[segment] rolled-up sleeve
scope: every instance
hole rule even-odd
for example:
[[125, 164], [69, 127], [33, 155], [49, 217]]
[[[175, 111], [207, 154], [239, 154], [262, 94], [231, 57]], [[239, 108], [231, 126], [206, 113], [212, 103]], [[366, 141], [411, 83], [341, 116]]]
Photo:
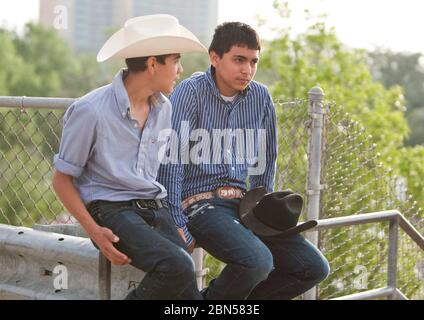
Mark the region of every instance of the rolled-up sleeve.
[[77, 101], [69, 107], [64, 116], [64, 123], [60, 145], [58, 154], [54, 155], [53, 161], [55, 169], [65, 174], [75, 177], [79, 177], [82, 173], [86, 164], [92, 153], [94, 144], [96, 139], [96, 129], [97, 121], [96, 108], [86, 101]]

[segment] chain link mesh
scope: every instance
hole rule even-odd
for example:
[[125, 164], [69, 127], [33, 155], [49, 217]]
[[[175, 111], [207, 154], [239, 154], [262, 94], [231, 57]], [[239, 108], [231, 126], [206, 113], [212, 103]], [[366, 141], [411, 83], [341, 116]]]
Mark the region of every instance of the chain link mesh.
[[[384, 210], [397, 209], [423, 234], [424, 228], [423, 212], [405, 191], [405, 181], [383, 165], [375, 145], [364, 129], [338, 106], [329, 102], [323, 139], [321, 180], [325, 187], [321, 196], [320, 219]], [[67, 214], [51, 189], [52, 169], [52, 157], [58, 151], [64, 111], [52, 110], [25, 110], [0, 108], [0, 170], [1, 174], [0, 195], [0, 223], [27, 226], [35, 224], [70, 223], [75, 221]], [[337, 228], [320, 231], [319, 247], [330, 262], [331, 274], [318, 288], [319, 299], [329, 299], [344, 295], [386, 286], [387, 281], [388, 233], [388, 222]], [[308, 157], [308, 130], [310, 122], [306, 100], [296, 100], [288, 102], [275, 101], [278, 123], [278, 141], [279, 147], [275, 190], [289, 189], [305, 194], [307, 179]], [[400, 231], [398, 262], [397, 286], [409, 299], [424, 299], [424, 253], [408, 236]], [[225, 265], [206, 253], [203, 260], [210, 273], [206, 276], [206, 284], [221, 272]]]
[[6, 109], [0, 108], [0, 167], [1, 176], [0, 193], [0, 223], [14, 225], [31, 226], [36, 223], [47, 224], [70, 221], [61, 204], [57, 199], [51, 188], [52, 170], [52, 159], [55, 152], [58, 148], [62, 124], [63, 111]]
[[[343, 108], [332, 103], [326, 121], [322, 157], [322, 180], [325, 185], [321, 198], [320, 218], [336, 217], [394, 209], [399, 210], [422, 234], [424, 230], [422, 211], [407, 193], [404, 179], [394, 175], [392, 171], [383, 164], [372, 138], [360, 124], [352, 120], [349, 114], [344, 113]], [[374, 224], [339, 228], [322, 231], [320, 235], [320, 248], [329, 260], [332, 270], [330, 277], [319, 286], [319, 296], [324, 299], [387, 286], [388, 223]], [[423, 275], [416, 269], [423, 264], [423, 252], [411, 241], [407, 235], [401, 232], [399, 238], [398, 272], [397, 277], [399, 289], [409, 298], [424, 299]]]

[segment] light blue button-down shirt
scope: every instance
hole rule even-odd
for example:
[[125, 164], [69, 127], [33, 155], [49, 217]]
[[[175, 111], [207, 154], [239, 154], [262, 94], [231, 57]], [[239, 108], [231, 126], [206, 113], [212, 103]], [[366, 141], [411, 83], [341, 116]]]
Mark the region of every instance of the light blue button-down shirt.
[[115, 77], [112, 83], [89, 93], [71, 105], [64, 115], [64, 124], [60, 146], [59, 153], [54, 156], [54, 165], [57, 170], [63, 173], [74, 177], [74, 184], [85, 204], [95, 200], [122, 201], [133, 199], [158, 199], [166, 197], [166, 190], [156, 179], [160, 163], [159, 152], [165, 142], [158, 141], [158, 137], [161, 130], [171, 128], [171, 105], [168, 99], [158, 92], [151, 101], [151, 109], [143, 131], [139, 128], [137, 120], [131, 117], [129, 110], [130, 103], [123, 81], [124, 70], [121, 70]]

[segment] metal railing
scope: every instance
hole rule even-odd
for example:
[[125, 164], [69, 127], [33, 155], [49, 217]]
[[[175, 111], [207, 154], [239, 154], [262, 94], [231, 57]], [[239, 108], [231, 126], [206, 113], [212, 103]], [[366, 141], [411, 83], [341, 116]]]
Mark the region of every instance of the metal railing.
[[[399, 233], [399, 227], [424, 251], [424, 238], [400, 212], [396, 210], [389, 210], [387, 211], [375, 212], [343, 217], [317, 220], [318, 222], [317, 226], [309, 231], [318, 233], [321, 230], [339, 227], [390, 221], [389, 234], [389, 250], [387, 286], [383, 288], [374, 289], [350, 295], [338, 297], [331, 300], [359, 300], [383, 298], [388, 297], [392, 300], [407, 300], [407, 297], [396, 287], [397, 277], [398, 231]], [[99, 280], [102, 285], [100, 289], [100, 296], [104, 299], [109, 299], [111, 294], [110, 291], [111, 274], [110, 267], [110, 262], [103, 257], [99, 269]]]
[[333, 300], [349, 300], [372, 299], [387, 297], [391, 299], [407, 299], [400, 290], [396, 288], [397, 276], [397, 265], [398, 239], [399, 227], [424, 251], [424, 238], [400, 212], [396, 210], [389, 210], [387, 211], [375, 212], [350, 216], [318, 220], [318, 225], [313, 230], [317, 231], [331, 228], [379, 222], [390, 221], [389, 234], [389, 251], [388, 266], [387, 287], [370, 290], [355, 294], [339, 297]]
[[[350, 295], [342, 296], [330, 300], [359, 300], [383, 298], [388, 297], [392, 300], [407, 300], [407, 297], [396, 287], [397, 275], [398, 233], [400, 228], [424, 251], [424, 238], [400, 212], [396, 210], [389, 210], [387, 211], [375, 212], [343, 217], [318, 220], [317, 226], [309, 231], [318, 233], [321, 230], [338, 227], [365, 224], [388, 221], [390, 222], [389, 233], [389, 250], [388, 269], [387, 286], [383, 288], [374, 289]], [[99, 281], [103, 284], [100, 290], [100, 296], [106, 299], [110, 299], [110, 279], [111, 275], [110, 268], [110, 262], [103, 257], [103, 261], [99, 267], [101, 271]]]
[[61, 110], [65, 110], [77, 99], [73, 98], [59, 98], [37, 97], [15, 96], [0, 96], [0, 106], [7, 108], [20, 108], [22, 112], [26, 109], [46, 109]]

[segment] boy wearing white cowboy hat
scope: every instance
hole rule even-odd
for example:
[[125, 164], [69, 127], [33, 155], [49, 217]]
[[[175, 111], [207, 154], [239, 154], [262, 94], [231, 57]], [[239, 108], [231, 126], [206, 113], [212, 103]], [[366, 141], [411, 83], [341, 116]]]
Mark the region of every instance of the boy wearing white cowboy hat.
[[53, 181], [53, 186], [59, 198], [72, 215], [76, 217], [93, 242], [112, 263], [120, 265], [129, 263], [147, 273], [137, 288], [128, 294], [127, 299], [202, 299], [195, 282], [194, 266], [186, 246], [168, 213], [165, 188], [155, 180], [160, 162], [158, 155], [162, 144], [157, 138], [161, 130], [171, 128], [171, 104], [164, 94], [171, 92], [182, 70], [179, 54], [189, 52], [208, 52], [193, 34], [181, 25], [175, 17], [168, 15], [151, 15], [129, 19], [124, 27], [111, 36], [98, 53], [97, 60], [101, 62], [110, 59], [125, 59], [128, 68], [121, 70], [110, 84], [92, 91], [71, 105], [64, 116], [64, 126], [59, 151], [54, 158], [55, 171]]

